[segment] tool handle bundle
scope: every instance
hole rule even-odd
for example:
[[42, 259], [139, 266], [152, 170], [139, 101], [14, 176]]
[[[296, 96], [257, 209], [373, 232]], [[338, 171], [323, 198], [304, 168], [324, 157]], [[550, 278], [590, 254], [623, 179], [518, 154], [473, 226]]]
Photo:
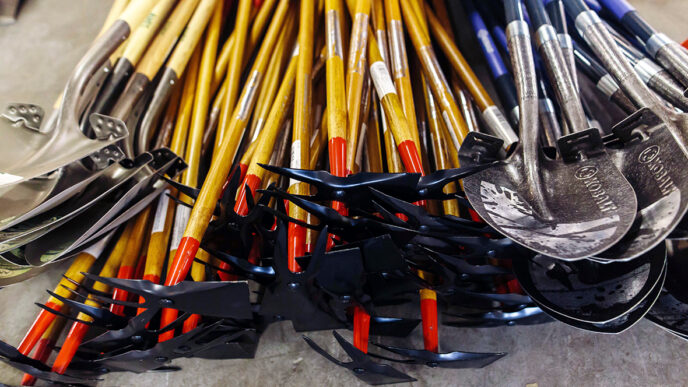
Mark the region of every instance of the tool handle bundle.
[[[107, 372], [164, 370], [175, 357], [253, 358], [261, 333], [273, 322], [289, 320], [296, 331], [352, 329], [353, 343], [333, 332], [351, 361], [337, 360], [307, 336], [306, 343], [316, 352], [370, 385], [415, 380], [389, 363], [448, 368], [480, 368], [502, 358], [503, 352], [441, 351], [460, 344], [441, 341], [440, 328], [541, 324], [554, 319], [592, 332], [619, 333], [645, 317], [681, 337], [688, 335], [680, 311], [685, 309], [680, 269], [686, 231], [688, 134], [688, 51], [648, 24], [625, 0], [473, 0], [453, 1], [431, 0], [115, 0], [101, 31], [70, 76], [51, 113], [29, 103], [8, 105], [0, 128], [7, 151], [0, 160], [0, 287], [40, 274], [56, 263], [71, 258], [70, 266], [17, 348], [0, 342], [0, 359], [26, 374], [21, 384], [32, 385], [37, 378], [63, 384], [90, 384]], [[423, 349], [383, 345], [388, 337], [408, 337], [421, 324]]]

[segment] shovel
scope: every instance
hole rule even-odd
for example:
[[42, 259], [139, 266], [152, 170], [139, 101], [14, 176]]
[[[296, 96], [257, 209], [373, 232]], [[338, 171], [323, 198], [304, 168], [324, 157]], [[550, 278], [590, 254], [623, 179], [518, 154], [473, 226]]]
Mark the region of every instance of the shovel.
[[[547, 255], [565, 259], [579, 259], [604, 251], [623, 237], [633, 221], [636, 205], [632, 188], [611, 162], [604, 151], [599, 133], [596, 128], [572, 134], [558, 140], [560, 159], [549, 159], [539, 148], [537, 90], [528, 27], [524, 20], [520, 4], [516, 1], [506, 1], [505, 6], [510, 22], [507, 28], [512, 65], [519, 95], [521, 117], [520, 130], [522, 141], [502, 163], [464, 179], [464, 191], [474, 208], [488, 224], [520, 244]], [[461, 166], [469, 166], [497, 156], [502, 141], [483, 134], [475, 133], [470, 135], [460, 151]], [[584, 114], [572, 127], [577, 128], [587, 124]], [[558, 44], [558, 40], [552, 40], [549, 45]], [[566, 65], [561, 65], [561, 71], [567, 71]]]
[[[121, 219], [122, 210], [128, 206], [133, 206], [124, 212], [130, 216], [141, 210], [143, 206], [136, 202], [143, 194], [149, 203], [161, 192], [164, 187], [158, 187], [154, 184], [160, 174], [169, 173], [174, 176], [180, 169], [178, 162], [179, 158], [170, 151], [164, 148], [153, 152], [153, 161], [143, 166], [127, 183], [120, 192], [112, 192], [100, 201], [98, 206], [94, 206], [69, 221], [69, 223], [35, 240], [26, 246], [25, 259], [36, 267], [64, 256], [88, 241], [91, 236], [100, 231], [101, 235], [111, 229], [106, 227], [115, 219]], [[152, 187], [155, 193], [150, 194]], [[155, 192], [156, 187], [159, 192]]]
[[556, 318], [563, 316], [570, 320], [599, 324], [611, 322], [629, 313], [648, 297], [657, 284], [663, 281], [666, 254], [663, 247], [656, 248], [632, 261], [602, 264], [587, 260], [567, 262], [540, 255], [530, 258], [513, 261], [514, 271], [521, 286], [536, 304]]
[[[90, 183], [103, 174], [104, 169], [92, 170], [86, 167], [82, 161], [76, 161], [47, 175], [29, 180], [10, 186], [4, 190], [0, 196], [0, 231], [18, 224], [53, 208], [63, 203], [80, 192]], [[124, 157], [123, 153], [115, 146], [109, 146], [89, 156], [92, 160], [98, 160], [102, 167], [107, 167], [110, 161], [118, 162]]]
[[688, 201], [682, 193], [688, 191], [688, 182], [685, 177], [686, 153], [686, 143], [685, 134], [688, 129], [688, 117], [684, 114], [677, 114], [665, 108], [664, 103], [647, 88], [624, 57], [605, 24], [580, 0], [565, 0], [566, 9], [575, 18], [577, 29], [631, 101], [640, 109], [613, 128], [612, 142], [608, 142], [609, 151], [616, 164], [635, 189], [638, 200], [638, 216], [630, 232], [615, 246], [599, 257], [617, 260], [632, 259], [662, 242], [678, 223], [686, 212]]
[[[92, 118], [96, 139], [92, 140], [81, 133], [78, 122], [82, 97], [93, 77], [122, 42], [129, 34], [132, 25], [138, 25], [154, 4], [154, 0], [145, 0], [131, 3], [112, 25], [91, 47], [77, 65], [66, 86], [62, 98], [62, 104], [56, 120], [55, 128], [44, 134], [28, 129], [19, 129], [11, 127], [2, 127], [2, 149], [5, 156], [0, 162], [0, 186], [20, 182], [47, 173], [96, 151], [127, 136], [127, 129], [121, 121]], [[66, 152], [55, 152], [56, 149], [66, 149]]]
[[90, 184], [81, 195], [52, 210], [39, 215], [0, 233], [0, 252], [5, 252], [24, 245], [61, 226], [66, 222], [87, 210], [111, 193], [115, 191], [132, 178], [141, 172], [147, 164], [151, 162], [153, 157], [146, 153], [132, 162], [114, 164], [105, 169], [103, 173]]

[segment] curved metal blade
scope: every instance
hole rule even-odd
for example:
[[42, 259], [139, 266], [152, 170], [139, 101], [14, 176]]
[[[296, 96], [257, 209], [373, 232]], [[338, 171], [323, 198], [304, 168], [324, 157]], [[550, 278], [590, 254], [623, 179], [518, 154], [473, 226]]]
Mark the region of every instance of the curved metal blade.
[[646, 299], [659, 282], [663, 282], [666, 253], [664, 246], [659, 246], [644, 255], [629, 262], [602, 264], [586, 260], [574, 262], [567, 262], [539, 255], [531, 259], [513, 260], [514, 271], [523, 290], [541, 307], [571, 320], [594, 324], [603, 324], [615, 320], [628, 313]]
[[[632, 187], [620, 173], [604, 150], [597, 129], [573, 134], [560, 139], [559, 144], [576, 141], [578, 146], [585, 147], [581, 152], [588, 156], [583, 160], [550, 159], [540, 153], [540, 176], [544, 197], [538, 197], [538, 193], [527, 186], [524, 167], [529, 161], [525, 159], [520, 146], [503, 162], [465, 178], [463, 182], [466, 195], [476, 211], [487, 223], [516, 242], [528, 248], [549, 256], [570, 260], [583, 258], [603, 252], [623, 237], [634, 221], [636, 210], [636, 202]], [[467, 156], [483, 150], [482, 143], [486, 135], [470, 133], [461, 149], [461, 165], [475, 164], [474, 158]], [[543, 214], [538, 208], [538, 202], [543, 202], [550, 214]]]
[[665, 266], [660, 279], [644, 300], [628, 313], [608, 322], [598, 323], [585, 322], [577, 320], [573, 320], [544, 308], [542, 309], [554, 318], [567, 324], [584, 330], [601, 333], [616, 334], [620, 333], [630, 328], [647, 315], [651, 308], [655, 305], [662, 290], [662, 288], [667, 271]]
[[138, 158], [132, 163], [117, 163], [110, 166], [97, 178], [86, 189], [80, 196], [66, 203], [7, 230], [0, 232], [0, 252], [8, 251], [24, 245], [39, 238], [62, 225], [93, 206], [140, 174], [145, 170], [145, 166], [154, 159], [149, 153]]
[[[635, 223], [624, 238], [607, 251], [599, 254], [599, 258], [615, 260], [628, 260], [636, 257], [661, 243], [676, 227], [688, 210], [688, 179], [684, 168], [688, 163], [688, 158], [667, 127], [658, 116], [648, 109], [642, 109], [632, 115], [614, 128], [614, 134], [624, 142], [620, 149], [608, 149], [614, 161], [635, 190], [638, 202], [638, 212]], [[643, 136], [636, 135], [640, 129]]]
[[97, 169], [87, 169], [81, 161], [71, 163], [43, 177], [39, 177], [16, 184], [0, 190], [0, 230], [3, 230], [27, 220], [44, 212], [52, 209], [78, 194], [91, 182], [104, 173], [106, 167], [112, 162], [118, 162], [125, 156], [115, 145], [100, 150], [90, 156], [101, 159], [106, 159], [106, 164]]

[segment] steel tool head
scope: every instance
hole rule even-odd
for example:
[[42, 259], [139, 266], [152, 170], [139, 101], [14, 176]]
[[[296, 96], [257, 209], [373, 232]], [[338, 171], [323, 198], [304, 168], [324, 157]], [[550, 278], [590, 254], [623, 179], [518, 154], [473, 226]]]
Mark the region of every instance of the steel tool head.
[[599, 255], [599, 258], [611, 260], [628, 260], [637, 257], [662, 242], [674, 229], [682, 219], [688, 210], [688, 173], [685, 168], [688, 158], [681, 145], [672, 134], [671, 130], [661, 118], [649, 109], [645, 108], [638, 111], [614, 127], [608, 151], [619, 168], [634, 188], [638, 202], [638, 211], [634, 224], [624, 238], [611, 248]]
[[443, 325], [466, 328], [471, 327], [475, 328], [484, 327], [510, 326], [519, 325], [533, 325], [547, 323], [553, 321], [551, 317], [542, 311], [542, 309], [536, 306], [528, 306], [512, 311], [505, 311], [499, 310], [483, 312], [464, 313], [458, 314], [454, 313], [444, 312], [445, 316], [453, 317], [448, 321], [444, 321]]
[[115, 146], [110, 146], [102, 149], [89, 156], [95, 162], [90, 164], [97, 168], [89, 168], [81, 161], [76, 161], [46, 175], [12, 185], [0, 191], [0, 230], [6, 229], [60, 205], [72, 197], [78, 194], [91, 182], [104, 173], [104, 169], [112, 163], [120, 161], [125, 155]]
[[555, 318], [567, 324], [575, 327], [581, 329], [594, 332], [612, 334], [617, 334], [627, 330], [647, 315], [649, 311], [657, 301], [662, 289], [663, 282], [666, 274], [666, 267], [660, 279], [644, 300], [634, 308], [626, 314], [621, 316], [616, 319], [607, 322], [599, 323], [594, 323], [571, 319], [566, 316], [557, 314], [545, 309], [549, 313]]
[[565, 0], [567, 9], [575, 19], [578, 31], [618, 83], [620, 87], [639, 110], [614, 128], [614, 134], [617, 140], [610, 148], [610, 152], [620, 170], [624, 173], [635, 190], [638, 198], [638, 216], [630, 234], [618, 245], [602, 256], [608, 259], [631, 259], [659, 244], [670, 233], [686, 212], [686, 200], [682, 198], [687, 188], [685, 166], [688, 159], [686, 136], [688, 132], [688, 120], [684, 114], [677, 114], [666, 109], [663, 102], [649, 90], [636, 73], [619, 48], [605, 23], [580, 0]]
[[[84, 110], [103, 82], [103, 77], [108, 73], [100, 70], [109, 65], [108, 58], [128, 35], [130, 29], [126, 22], [118, 21], [94, 43], [76, 66], [63, 92], [61, 105], [54, 121], [51, 120], [51, 127], [42, 132], [6, 124], [0, 126], [2, 141], [3, 157], [0, 161], [0, 186], [9, 185], [43, 175], [82, 158], [127, 136], [128, 130], [122, 121], [99, 118], [94, 118], [93, 123], [96, 127], [94, 140], [88, 137], [80, 131], [79, 120]], [[35, 128], [35, 120], [39, 110], [34, 106], [30, 119], [21, 118], [21, 122], [26, 122]], [[27, 111], [32, 112], [32, 106], [23, 106]]]
[[8, 229], [0, 232], [0, 251], [8, 251], [27, 244], [56, 229], [85, 211], [86, 211], [105, 198], [114, 193], [144, 171], [147, 164], [153, 161], [152, 155], [146, 154], [132, 161], [128, 160], [113, 164], [108, 167], [90, 184], [77, 196], [57, 207], [29, 219]]
[[667, 273], [664, 288], [659, 297], [646, 316], [649, 320], [663, 328], [685, 339], [688, 334], [688, 321], [686, 317], [688, 314], [688, 288], [686, 280], [688, 277], [688, 266], [685, 264], [688, 251], [684, 240], [667, 240]]
[[54, 383], [58, 383], [68, 385], [94, 385], [99, 379], [93, 375], [87, 376], [77, 375], [77, 373], [68, 372], [67, 374], [60, 374], [52, 372], [49, 366], [37, 360], [33, 359], [21, 354], [17, 349], [1, 341], [0, 342], [0, 361], [5, 363], [16, 369], [29, 374], [39, 379]]
[[119, 225], [125, 220], [134, 215], [156, 197], [152, 192], [162, 191], [163, 186], [155, 185], [161, 175], [168, 172], [174, 174], [179, 173], [186, 164], [180, 163], [179, 157], [167, 149], [162, 148], [152, 152], [152, 161], [144, 165], [123, 185], [119, 189], [109, 193], [98, 202], [99, 206], [92, 206], [77, 216], [69, 220], [67, 224], [52, 231], [27, 244], [26, 255], [27, 260], [37, 266], [64, 256], [90, 240], [93, 235], [102, 235], [114, 228], [116, 221]]
[[335, 331], [332, 332], [336, 340], [342, 348], [351, 359], [351, 362], [342, 362], [333, 357], [307, 336], [302, 337], [312, 349], [325, 358], [335, 364], [352, 371], [357, 378], [371, 385], [380, 385], [415, 381], [417, 380], [395, 369], [388, 365], [376, 363], [368, 355], [356, 348]]
[[[560, 158], [552, 159], [546, 156], [539, 146], [539, 134], [537, 112], [537, 91], [532, 53], [527, 25], [519, 20], [510, 22], [508, 29], [510, 50], [519, 95], [521, 116], [520, 126], [521, 140], [513, 152], [499, 163], [483, 171], [467, 177], [463, 181], [466, 195], [476, 211], [487, 223], [516, 242], [540, 253], [563, 259], [579, 259], [602, 252], [621, 239], [633, 222], [636, 210], [636, 203], [632, 188], [611, 161], [605, 151], [598, 130], [592, 129], [561, 137], [557, 143]], [[459, 151], [462, 166], [470, 166], [497, 159], [502, 140], [478, 133], [470, 133]]]
[[580, 321], [593, 324], [602, 324], [616, 320], [630, 312], [650, 296], [658, 283], [663, 283], [665, 268], [666, 249], [662, 246], [658, 246], [637, 259], [627, 262], [602, 264], [587, 260], [572, 262], [567, 262], [541, 255], [528, 259], [514, 261], [514, 270], [521, 286], [534, 302], [556, 318], [563, 316], [569, 320]]
[[373, 343], [376, 346], [393, 353], [405, 357], [405, 359], [396, 359], [383, 356], [376, 354], [370, 354], [370, 356], [380, 358], [391, 361], [407, 364], [419, 364], [434, 368], [438, 367], [443, 368], [461, 369], [474, 368], [482, 368], [498, 360], [506, 355], [506, 353], [485, 353], [463, 352], [457, 351], [445, 353], [437, 353], [426, 350], [409, 349]]

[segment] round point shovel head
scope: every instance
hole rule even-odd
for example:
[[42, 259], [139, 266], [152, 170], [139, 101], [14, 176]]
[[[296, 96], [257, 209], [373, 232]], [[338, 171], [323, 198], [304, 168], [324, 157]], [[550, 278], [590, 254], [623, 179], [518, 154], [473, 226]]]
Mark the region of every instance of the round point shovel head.
[[665, 123], [648, 109], [641, 109], [614, 127], [614, 135], [624, 143], [621, 148], [608, 150], [616, 165], [634, 188], [638, 202], [638, 212], [636, 220], [627, 235], [618, 243], [598, 256], [603, 259], [626, 260], [634, 258], [663, 242], [679, 223], [688, 209], [688, 178], [687, 174], [688, 157]]
[[666, 267], [661, 274], [661, 278], [643, 301], [629, 312], [621, 316], [614, 320], [602, 323], [594, 323], [586, 322], [570, 319], [565, 316], [555, 313], [544, 308], [544, 311], [560, 321], [579, 329], [598, 333], [617, 334], [622, 332], [630, 328], [648, 314], [651, 309], [655, 305], [662, 290], [662, 286], [667, 272]]
[[618, 319], [627, 314], [644, 301], [660, 281], [663, 283], [663, 273], [665, 265], [666, 249], [661, 245], [633, 261], [603, 264], [587, 260], [568, 262], [541, 255], [513, 261], [514, 271], [522, 288], [536, 304], [555, 318], [581, 322], [593, 324], [604, 324]]
[[688, 279], [688, 264], [686, 264], [686, 258], [688, 258], [688, 243], [681, 241], [667, 240], [667, 276], [664, 284], [664, 288], [657, 301], [647, 315], [648, 319], [657, 325], [685, 339], [688, 334], [688, 284], [685, 279]]
[[[637, 203], [632, 187], [614, 165], [604, 150], [599, 133], [595, 128], [563, 137], [557, 142], [562, 159], [552, 159], [539, 151], [540, 174], [535, 188], [526, 176], [526, 165], [533, 162], [524, 158], [523, 147], [519, 143], [512, 154], [500, 163], [463, 179], [465, 193], [477, 213], [490, 225], [509, 238], [530, 249], [548, 256], [569, 260], [581, 259], [604, 251], [622, 238], [634, 221]], [[470, 133], [461, 147], [460, 154], [461, 165], [466, 167], [497, 158], [501, 140], [481, 133]]]

